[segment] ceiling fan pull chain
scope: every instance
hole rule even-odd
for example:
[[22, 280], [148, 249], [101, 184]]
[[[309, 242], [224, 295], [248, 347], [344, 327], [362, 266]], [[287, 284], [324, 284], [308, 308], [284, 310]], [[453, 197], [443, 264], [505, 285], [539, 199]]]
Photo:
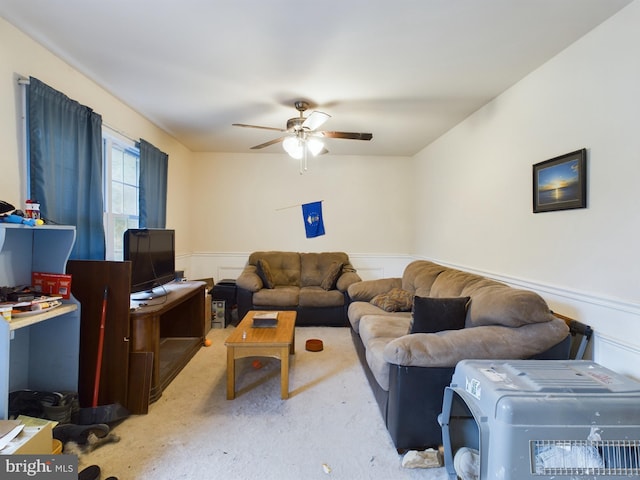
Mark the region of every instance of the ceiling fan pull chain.
[[303, 151], [303, 155], [300, 158], [300, 165], [299, 174], [302, 175], [306, 170], [307, 172], [307, 153], [308, 151], [306, 143], [303, 143], [302, 146]]

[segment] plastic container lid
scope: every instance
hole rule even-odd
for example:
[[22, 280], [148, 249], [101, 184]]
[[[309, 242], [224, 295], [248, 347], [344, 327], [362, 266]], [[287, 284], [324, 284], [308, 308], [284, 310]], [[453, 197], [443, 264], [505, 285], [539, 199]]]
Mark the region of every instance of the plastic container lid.
[[53, 439], [52, 442], [53, 442], [52, 449], [52, 453], [55, 454], [60, 454], [62, 453], [63, 445], [61, 441], [57, 439]]

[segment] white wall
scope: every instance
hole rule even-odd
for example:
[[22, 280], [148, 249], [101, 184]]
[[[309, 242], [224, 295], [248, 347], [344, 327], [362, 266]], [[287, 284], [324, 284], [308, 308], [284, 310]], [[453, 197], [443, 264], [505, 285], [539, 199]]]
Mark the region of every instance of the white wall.
[[[345, 251], [351, 254], [407, 254], [410, 250], [413, 233], [413, 206], [410, 187], [412, 160], [407, 157], [369, 157], [328, 155], [310, 159], [308, 172], [300, 176], [297, 162], [283, 153], [267, 154], [197, 153], [194, 157], [193, 191], [198, 193], [195, 203], [199, 220], [193, 234], [194, 263], [192, 267], [192, 277], [235, 277], [233, 270], [246, 262], [247, 253], [256, 250], [326, 251]], [[322, 200], [325, 235], [308, 240], [305, 236], [301, 204]], [[381, 270], [379, 265], [373, 267], [378, 274]], [[221, 256], [227, 263], [218, 263]], [[232, 260], [234, 251], [239, 258]]]
[[192, 223], [189, 215], [191, 202], [189, 196], [190, 169], [189, 165], [192, 153], [170, 136], [86, 77], [0, 18], [0, 106], [0, 143], [2, 150], [0, 157], [0, 198], [20, 208], [24, 201], [24, 177], [21, 171], [24, 160], [22, 144], [22, 118], [21, 89], [16, 80], [21, 76], [33, 76], [77, 101], [92, 108], [103, 116], [103, 122], [123, 132], [128, 136], [135, 139], [143, 138], [169, 154], [169, 170], [167, 219], [168, 227], [177, 229], [177, 254], [182, 255], [190, 253], [189, 233]]
[[[621, 358], [624, 350], [640, 354], [640, 251], [637, 246], [640, 235], [640, 187], [640, 141], [638, 116], [640, 75], [640, 2], [636, 1], [467, 119], [416, 156], [416, 204], [422, 206], [416, 217], [416, 255], [491, 274], [497, 272], [506, 279], [541, 290], [556, 311], [575, 317], [595, 327], [600, 339], [619, 346]], [[532, 214], [532, 164], [584, 147], [588, 149], [588, 209]], [[595, 345], [597, 360], [605, 364], [623, 365], [602, 342]], [[640, 369], [624, 364], [626, 370], [640, 378]]]

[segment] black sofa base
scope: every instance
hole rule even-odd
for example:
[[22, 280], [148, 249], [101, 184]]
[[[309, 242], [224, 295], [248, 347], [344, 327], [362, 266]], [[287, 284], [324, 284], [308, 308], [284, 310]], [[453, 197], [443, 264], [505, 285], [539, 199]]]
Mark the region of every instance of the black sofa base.
[[348, 327], [349, 323], [347, 315], [348, 303], [348, 298], [345, 293], [345, 300], [344, 305], [332, 307], [311, 307], [289, 306], [254, 306], [252, 302], [252, 293], [248, 290], [238, 287], [237, 294], [238, 316], [241, 321], [249, 310], [271, 310], [275, 311], [294, 310], [297, 312], [296, 319], [296, 326], [317, 326], [340, 327]]
[[[377, 382], [366, 361], [366, 351], [358, 333], [351, 329], [352, 338], [361, 363], [380, 409], [384, 421], [396, 449], [400, 453], [410, 450], [423, 450], [429, 448], [438, 448], [442, 443], [442, 434], [438, 419], [442, 409], [444, 389], [450, 385], [455, 367], [409, 367], [390, 364], [389, 392], [383, 390]], [[531, 358], [533, 359], [569, 359], [570, 335], [564, 340], [548, 350]]]

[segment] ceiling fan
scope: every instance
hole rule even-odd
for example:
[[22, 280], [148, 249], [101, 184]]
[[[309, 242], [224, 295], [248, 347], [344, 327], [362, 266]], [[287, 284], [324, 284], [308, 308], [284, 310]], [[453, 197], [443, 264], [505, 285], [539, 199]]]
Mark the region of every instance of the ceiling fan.
[[307, 101], [296, 101], [294, 105], [299, 112], [299, 117], [287, 119], [286, 128], [281, 128], [260, 126], [236, 123], [231, 125], [236, 126], [286, 132], [286, 135], [252, 147], [250, 149], [261, 149], [281, 142], [285, 150], [291, 157], [301, 160], [300, 174], [306, 167], [306, 158], [308, 152], [315, 156], [329, 152], [324, 145], [323, 138], [334, 138], [364, 140], [371, 140], [373, 135], [369, 133], [326, 131], [318, 130], [331, 116], [321, 111], [314, 111], [306, 118], [303, 113], [310, 107]]

